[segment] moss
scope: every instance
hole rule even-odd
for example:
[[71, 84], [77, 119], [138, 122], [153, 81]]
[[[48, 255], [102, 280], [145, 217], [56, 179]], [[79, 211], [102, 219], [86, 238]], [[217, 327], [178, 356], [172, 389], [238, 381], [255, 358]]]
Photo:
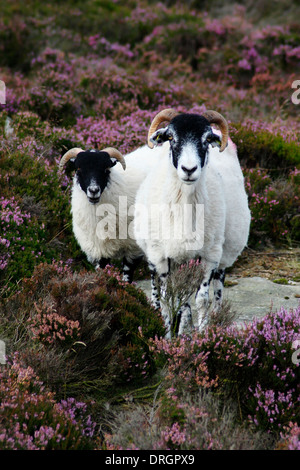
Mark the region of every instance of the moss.
[[277, 284], [289, 285], [288, 284], [288, 280], [284, 278], [277, 278], [279, 279], [274, 279], [273, 282]]
[[226, 280], [224, 284], [225, 287], [231, 287], [239, 284], [238, 283], [237, 281]]

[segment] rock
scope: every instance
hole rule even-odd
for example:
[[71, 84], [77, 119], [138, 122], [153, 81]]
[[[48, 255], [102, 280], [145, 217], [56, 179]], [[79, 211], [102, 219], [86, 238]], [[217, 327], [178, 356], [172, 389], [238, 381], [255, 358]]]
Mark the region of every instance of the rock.
[[275, 312], [282, 307], [289, 309], [299, 307], [300, 299], [295, 296], [300, 295], [300, 284], [290, 285], [277, 284], [267, 279], [260, 277], [252, 277], [250, 278], [241, 278], [237, 279], [238, 284], [231, 287], [225, 288], [224, 298], [228, 300], [234, 309], [238, 314], [238, 322], [242, 323], [251, 321], [255, 318], [261, 318], [271, 311]]
[[[261, 318], [271, 311], [275, 312], [282, 307], [289, 309], [298, 307], [300, 303], [300, 283], [293, 283], [293, 285], [287, 285], [275, 283], [265, 278], [257, 277], [239, 278], [228, 276], [227, 281], [227, 286], [224, 290], [224, 299], [228, 301], [233, 310], [237, 312], [237, 323], [241, 325], [249, 322], [256, 318]], [[149, 280], [138, 281], [137, 286], [144, 291], [149, 299], [151, 295], [151, 286]], [[194, 310], [194, 304], [192, 300], [192, 307]]]

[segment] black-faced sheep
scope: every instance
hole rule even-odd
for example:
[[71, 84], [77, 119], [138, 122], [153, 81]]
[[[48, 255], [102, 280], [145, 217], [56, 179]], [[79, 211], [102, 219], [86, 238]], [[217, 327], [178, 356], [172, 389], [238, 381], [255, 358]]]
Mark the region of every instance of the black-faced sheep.
[[[225, 269], [233, 264], [247, 243], [250, 223], [250, 213], [244, 185], [244, 179], [238, 159], [235, 145], [228, 137], [228, 126], [225, 118], [215, 111], [208, 111], [202, 115], [179, 113], [171, 109], [160, 111], [149, 128], [148, 141], [150, 148], [162, 143], [160, 150], [159, 164], [153, 167], [137, 191], [134, 221], [134, 230], [137, 243], [146, 255], [153, 278], [156, 273], [159, 279], [161, 292], [160, 303], [167, 330], [167, 336], [170, 337], [170, 318], [164, 300], [167, 277], [174, 265], [201, 258], [204, 268], [204, 277], [196, 294], [196, 303], [198, 314], [198, 328], [202, 328], [206, 321], [210, 284], [213, 280], [215, 309], [221, 304], [225, 273]], [[179, 334], [182, 332], [191, 315], [189, 306], [182, 311]], [[216, 124], [221, 132], [212, 128], [210, 124]], [[158, 128], [164, 123], [164, 127]]]
[[113, 259], [123, 259], [123, 278], [130, 283], [136, 266], [143, 256], [143, 252], [135, 242], [132, 225], [133, 218], [135, 197], [140, 184], [155, 163], [155, 156], [148, 146], [144, 146], [124, 157], [117, 149], [107, 148], [101, 151], [85, 151], [79, 148], [74, 148], [65, 153], [60, 161], [60, 169], [70, 164], [75, 172], [73, 180], [71, 207], [73, 232], [78, 243], [90, 262], [97, 268], [104, 268]]

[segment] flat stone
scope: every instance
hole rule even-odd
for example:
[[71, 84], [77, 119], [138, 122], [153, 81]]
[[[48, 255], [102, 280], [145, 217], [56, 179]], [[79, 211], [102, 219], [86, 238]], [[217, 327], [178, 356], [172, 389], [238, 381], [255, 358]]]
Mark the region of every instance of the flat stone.
[[[249, 323], [256, 318], [262, 318], [271, 311], [276, 313], [282, 306], [286, 309], [292, 309], [297, 308], [300, 304], [300, 284], [296, 283], [292, 285], [277, 284], [265, 278], [259, 277], [248, 277], [240, 278], [229, 276], [225, 279], [231, 285], [224, 288], [224, 300], [227, 300], [232, 309], [237, 313], [236, 323], [239, 324]], [[137, 286], [143, 290], [150, 300], [151, 295], [151, 282], [147, 280], [137, 281]], [[193, 310], [195, 309], [193, 298], [191, 304]]]
[[235, 279], [237, 284], [224, 289], [224, 299], [227, 299], [232, 307], [238, 314], [237, 322], [242, 323], [251, 321], [255, 318], [262, 318], [271, 311], [276, 313], [282, 306], [286, 309], [293, 309], [298, 307], [300, 303], [300, 290], [300, 284], [290, 285], [277, 284], [265, 278], [259, 277], [252, 277], [250, 278], [243, 278]]

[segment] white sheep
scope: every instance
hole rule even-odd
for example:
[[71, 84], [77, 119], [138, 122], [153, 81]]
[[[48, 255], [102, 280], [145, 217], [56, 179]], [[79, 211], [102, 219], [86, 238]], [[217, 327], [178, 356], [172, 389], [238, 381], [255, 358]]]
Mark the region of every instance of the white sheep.
[[[138, 187], [156, 161], [152, 150], [146, 145], [123, 157], [119, 151], [113, 148], [107, 148], [101, 151], [85, 151], [79, 148], [74, 148], [65, 153], [60, 161], [60, 169], [70, 164], [75, 172], [72, 189], [71, 208], [73, 232], [78, 243], [90, 262], [97, 268], [104, 268], [113, 259], [123, 259], [123, 274], [126, 281], [131, 282], [137, 264], [143, 256], [143, 252], [135, 241], [131, 227], [133, 216], [133, 206]], [[115, 165], [118, 161], [122, 165]]]
[[[208, 111], [201, 116], [194, 114], [179, 114], [171, 108], [160, 112], [153, 120], [149, 130], [148, 143], [150, 148], [161, 143], [159, 164], [154, 166], [142, 183], [137, 193], [134, 220], [134, 232], [137, 243], [146, 255], [153, 278], [156, 273], [159, 279], [161, 290], [160, 304], [165, 322], [168, 338], [171, 330], [169, 314], [164, 302], [167, 276], [176, 264], [181, 264], [193, 259], [201, 258], [204, 268], [204, 276], [196, 295], [196, 305], [198, 312], [198, 329], [203, 328], [207, 319], [207, 313], [210, 283], [213, 279], [215, 309], [221, 305], [226, 268], [232, 265], [247, 244], [250, 222], [250, 213], [244, 185], [244, 179], [238, 159], [235, 145], [228, 137], [228, 126], [225, 118], [215, 111]], [[183, 331], [191, 315], [189, 306], [182, 311], [179, 334]], [[220, 133], [210, 126], [214, 123], [220, 128]], [[152, 301], [155, 301], [157, 294], [153, 292]], [[157, 129], [164, 122], [165, 127]]]

